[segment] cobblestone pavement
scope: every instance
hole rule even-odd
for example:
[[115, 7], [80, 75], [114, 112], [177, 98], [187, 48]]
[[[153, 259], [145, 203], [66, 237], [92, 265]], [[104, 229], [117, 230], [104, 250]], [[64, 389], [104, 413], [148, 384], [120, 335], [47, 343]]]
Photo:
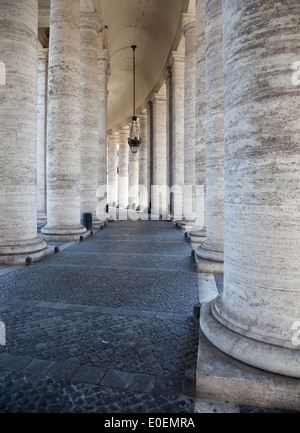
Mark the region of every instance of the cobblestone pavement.
[[193, 273], [190, 256], [191, 248], [183, 239], [182, 235], [170, 222], [110, 222], [104, 230], [98, 232], [82, 243], [74, 244], [58, 253], [32, 266], [15, 269], [0, 276], [0, 319], [6, 326], [6, 346], [0, 347], [0, 412], [43, 412], [168, 413], [192, 413], [194, 409], [194, 400], [182, 392], [185, 371], [196, 366], [198, 325], [192, 316], [194, 304], [198, 301], [197, 275]]
[[[175, 229], [173, 223], [160, 221], [110, 222], [104, 230], [96, 233], [85, 241], [77, 244], [61, 245], [61, 251], [32, 266], [15, 268], [0, 267], [0, 321], [4, 323], [6, 330], [6, 346], [0, 346], [0, 413], [7, 413], [185, 413], [193, 413], [195, 404], [191, 387], [185, 386], [186, 372], [196, 370], [198, 343], [198, 322], [193, 317], [193, 308], [198, 302], [198, 283], [197, 274], [193, 272], [190, 244], [185, 241], [181, 231]], [[240, 406], [239, 412], [253, 412], [262, 410]], [[222, 276], [216, 276], [216, 283], [220, 289], [222, 282]]]

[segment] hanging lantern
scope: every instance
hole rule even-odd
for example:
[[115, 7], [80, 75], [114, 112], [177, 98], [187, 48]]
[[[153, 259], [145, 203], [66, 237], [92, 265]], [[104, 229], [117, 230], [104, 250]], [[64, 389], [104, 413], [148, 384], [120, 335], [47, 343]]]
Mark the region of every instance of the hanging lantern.
[[138, 116], [137, 118], [136, 114], [135, 111], [136, 111], [135, 102], [135, 54], [136, 46], [132, 44], [131, 48], [133, 49], [133, 115], [131, 119], [132, 119], [130, 130], [130, 134], [128, 139], [128, 143], [131, 149], [131, 152], [134, 154], [138, 153], [139, 147], [141, 145], [141, 141]]

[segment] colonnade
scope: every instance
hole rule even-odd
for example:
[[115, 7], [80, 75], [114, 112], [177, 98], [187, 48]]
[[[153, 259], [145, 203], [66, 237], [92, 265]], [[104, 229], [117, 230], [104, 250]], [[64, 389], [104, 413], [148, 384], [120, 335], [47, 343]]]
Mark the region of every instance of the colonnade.
[[[274, 373], [300, 378], [300, 344], [295, 344], [295, 325], [300, 322], [300, 272], [299, 268], [300, 220], [300, 173], [299, 88], [292, 78], [296, 55], [300, 50], [299, 18], [300, 6], [298, 0], [270, 2], [259, 0], [197, 0], [195, 15], [184, 15], [182, 21], [185, 52], [170, 52], [162, 89], [151, 97], [139, 116], [143, 144], [138, 154], [133, 156], [128, 147], [128, 123], [107, 137], [106, 121], [108, 53], [99, 47], [100, 20], [98, 14], [80, 14], [79, 0], [51, 0], [51, 27], [49, 53], [36, 54], [38, 0], [22, 0], [16, 5], [3, 4], [1, 14], [1, 59], [6, 65], [7, 84], [1, 87], [2, 99], [0, 122], [1, 146], [0, 150], [1, 172], [0, 263], [13, 263], [14, 258], [29, 255], [38, 258], [47, 250], [46, 240], [77, 240], [89, 235], [81, 220], [83, 212], [91, 212], [97, 227], [108, 217], [105, 204], [112, 208], [132, 208], [151, 213], [173, 221], [201, 244], [194, 250], [197, 272], [224, 273], [224, 292], [201, 310], [201, 328], [209, 340], [223, 351], [243, 362]], [[36, 235], [37, 209], [40, 221], [48, 221], [42, 230], [42, 237]], [[11, 44], [19, 30], [22, 43], [11, 50]], [[67, 45], [69, 55], [62, 55]], [[109, 189], [106, 194], [106, 171]], [[90, 109], [97, 106], [98, 113]]]

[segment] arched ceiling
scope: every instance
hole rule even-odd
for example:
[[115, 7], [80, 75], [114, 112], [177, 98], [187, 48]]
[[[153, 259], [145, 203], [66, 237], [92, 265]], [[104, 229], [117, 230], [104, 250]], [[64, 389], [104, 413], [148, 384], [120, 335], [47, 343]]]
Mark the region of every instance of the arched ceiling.
[[[131, 45], [137, 45], [136, 56], [136, 100], [137, 112], [142, 109], [153, 92], [158, 92], [163, 82], [163, 75], [170, 52], [180, 47], [181, 36], [180, 27], [182, 12], [194, 12], [195, 6], [195, 0], [80, 0], [82, 11], [100, 11], [102, 24], [102, 45], [109, 50], [110, 66], [110, 73], [108, 85], [108, 132], [114, 132], [126, 124], [133, 113], [132, 52]], [[49, 27], [49, 16], [50, 0], [39, 0], [39, 40], [45, 45], [44, 39]]]

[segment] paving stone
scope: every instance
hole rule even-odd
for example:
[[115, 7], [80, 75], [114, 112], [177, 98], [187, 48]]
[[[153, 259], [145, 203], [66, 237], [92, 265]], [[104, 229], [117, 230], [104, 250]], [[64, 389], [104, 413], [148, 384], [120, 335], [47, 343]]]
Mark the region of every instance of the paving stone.
[[[198, 275], [190, 270], [191, 247], [172, 223], [159, 221], [109, 223], [104, 231], [100, 231], [83, 243], [75, 243], [66, 248], [61, 244], [61, 252], [46, 258], [32, 266], [3, 273], [0, 277], [1, 291], [0, 318], [5, 324], [7, 345], [0, 348], [0, 412], [61, 413], [194, 413], [194, 400], [181, 394], [185, 371], [196, 367], [198, 346], [199, 325], [193, 318], [193, 307], [199, 300]], [[223, 283], [220, 275], [217, 284]]]
[[127, 390], [132, 384], [134, 380], [134, 373], [129, 373], [127, 372], [110, 369], [109, 369], [106, 374], [101, 383], [102, 385], [114, 388], [122, 389], [123, 390]]
[[30, 356], [11, 356], [5, 361], [1, 364], [1, 369], [5, 370], [9, 370], [16, 371], [16, 372], [20, 371], [33, 360]]
[[88, 366], [81, 366], [72, 377], [72, 382], [80, 382], [94, 384], [100, 384], [101, 381], [107, 370], [107, 368], [99, 368], [86, 365]]
[[38, 375], [46, 376], [48, 372], [53, 365], [53, 362], [44, 360], [37, 359], [33, 359], [30, 363], [25, 366], [22, 370], [23, 373], [27, 373], [31, 374]]

